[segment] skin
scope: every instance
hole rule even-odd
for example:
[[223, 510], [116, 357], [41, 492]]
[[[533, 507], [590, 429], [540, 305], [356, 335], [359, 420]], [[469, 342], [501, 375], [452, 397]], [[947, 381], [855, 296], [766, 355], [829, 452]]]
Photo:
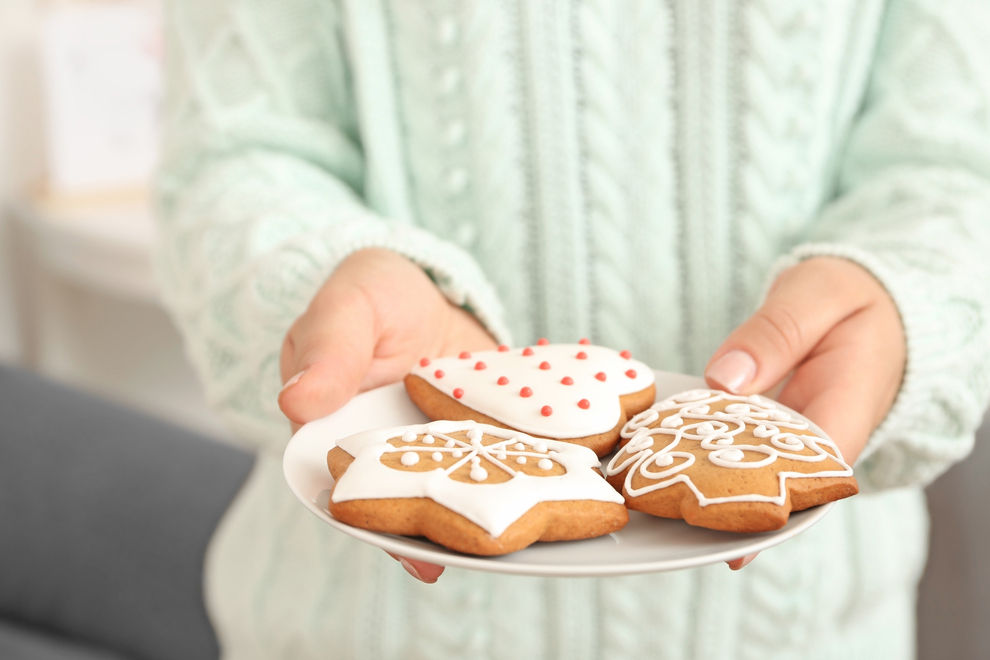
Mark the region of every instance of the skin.
[[[907, 346], [897, 308], [883, 287], [865, 269], [845, 259], [823, 257], [805, 260], [780, 274], [759, 310], [733, 332], [714, 353], [704, 373], [709, 384], [739, 394], [778, 391], [774, 398], [814, 420], [838, 445], [847, 461], [854, 463], [871, 434], [892, 406], [904, 373]], [[279, 396], [279, 405], [294, 427], [336, 411], [359, 392], [401, 380], [419, 358], [495, 348], [495, 341], [472, 315], [450, 304], [420, 268], [398, 254], [383, 249], [359, 250], [343, 261], [318, 291], [305, 312], [290, 326], [281, 351], [281, 375], [285, 385]], [[435, 564], [395, 557], [410, 574], [426, 583], [436, 582], [444, 568]], [[731, 569], [740, 569], [754, 559], [755, 554], [727, 562]]]

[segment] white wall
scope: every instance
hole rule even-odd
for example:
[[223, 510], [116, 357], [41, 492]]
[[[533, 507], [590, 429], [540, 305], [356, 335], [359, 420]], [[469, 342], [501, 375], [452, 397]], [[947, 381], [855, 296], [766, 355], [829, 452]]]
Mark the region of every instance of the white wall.
[[38, 23], [38, 0], [1, 0], [0, 5], [0, 360], [19, 361], [20, 352], [14, 308], [15, 280], [10, 263], [11, 237], [10, 216], [7, 210], [9, 201], [16, 192], [41, 177], [43, 145], [40, 122], [40, 95], [34, 46]]
[[[0, 0], [0, 362], [17, 364], [78, 387], [217, 437], [225, 437], [221, 423], [204, 402], [202, 391], [185, 357], [179, 334], [155, 297], [150, 265], [151, 226], [144, 205], [133, 201], [133, 192], [53, 195], [54, 205], [25, 203], [28, 191], [44, 183], [46, 152], [42, 90], [37, 46], [44, 9], [57, 4], [70, 4], [72, 0]], [[153, 8], [153, 0], [135, 0]], [[95, 0], [77, 3], [94, 7]]]

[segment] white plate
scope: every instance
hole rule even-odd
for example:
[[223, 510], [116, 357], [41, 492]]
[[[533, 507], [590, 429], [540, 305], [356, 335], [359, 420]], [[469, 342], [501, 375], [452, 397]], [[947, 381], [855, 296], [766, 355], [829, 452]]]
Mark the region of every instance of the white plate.
[[[494, 558], [471, 556], [448, 550], [422, 538], [403, 537], [364, 530], [336, 521], [327, 510], [329, 491], [333, 483], [326, 464], [326, 455], [338, 439], [369, 428], [422, 423], [427, 420], [408, 398], [401, 383], [362, 393], [336, 413], [303, 426], [290, 440], [283, 457], [284, 474], [292, 491], [309, 510], [333, 527], [353, 537], [393, 553], [438, 564], [499, 573], [545, 576], [609, 576], [675, 570], [735, 559], [776, 545], [805, 530], [822, 518], [831, 505], [825, 505], [793, 514], [783, 528], [770, 532], [747, 534], [722, 532], [691, 526], [679, 520], [662, 519], [630, 511], [630, 521], [621, 531], [595, 539], [567, 542], [537, 543], [521, 551]], [[657, 400], [684, 390], [706, 386], [699, 378], [657, 371]]]

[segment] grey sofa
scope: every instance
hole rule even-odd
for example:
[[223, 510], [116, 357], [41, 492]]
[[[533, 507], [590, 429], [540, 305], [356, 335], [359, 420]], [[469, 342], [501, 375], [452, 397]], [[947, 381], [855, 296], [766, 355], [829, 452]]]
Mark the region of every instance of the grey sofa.
[[252, 466], [253, 457], [241, 450], [0, 363], [0, 660], [145, 658], [149, 660], [199, 660], [218, 656], [217, 641], [206, 614], [202, 590], [202, 558], [215, 526]]

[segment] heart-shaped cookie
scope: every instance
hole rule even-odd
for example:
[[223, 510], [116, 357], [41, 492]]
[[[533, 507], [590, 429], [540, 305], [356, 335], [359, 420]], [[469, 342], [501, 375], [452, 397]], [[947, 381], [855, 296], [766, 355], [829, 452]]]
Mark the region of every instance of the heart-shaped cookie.
[[464, 352], [455, 357], [432, 359], [423, 358], [405, 379], [405, 385], [411, 399], [429, 418], [455, 420], [467, 419], [521, 431], [536, 436], [563, 440], [589, 447], [600, 457], [612, 450], [617, 442], [620, 429], [629, 417], [647, 408], [655, 398], [654, 373], [646, 364], [632, 359], [627, 351], [619, 352], [583, 341], [577, 344], [553, 344], [541, 339], [535, 346], [511, 349], [503, 345], [496, 350], [472, 353]]
[[328, 467], [336, 480], [328, 507], [333, 517], [352, 525], [376, 531], [408, 535], [422, 535], [453, 550], [480, 555], [498, 555], [522, 549], [536, 541], [571, 540], [596, 537], [624, 527], [629, 517], [621, 496], [600, 475], [597, 456], [587, 448], [470, 421], [437, 421], [426, 424], [363, 432], [339, 441], [327, 456]]

